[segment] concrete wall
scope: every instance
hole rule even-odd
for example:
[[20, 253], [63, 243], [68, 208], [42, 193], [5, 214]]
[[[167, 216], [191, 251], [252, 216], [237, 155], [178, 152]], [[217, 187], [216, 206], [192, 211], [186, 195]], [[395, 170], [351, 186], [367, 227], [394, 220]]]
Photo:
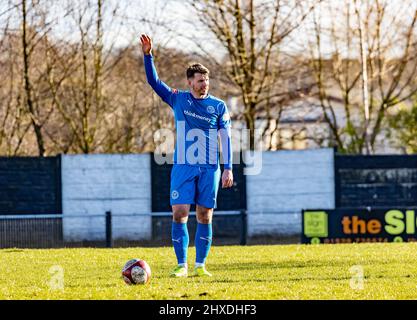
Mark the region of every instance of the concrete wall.
[[141, 154], [139, 155], [62, 155], [62, 202], [64, 218], [63, 223], [63, 235], [65, 241], [96, 241], [105, 239], [105, 211], [112, 211], [112, 219], [113, 239], [138, 240], [151, 238], [152, 223], [151, 216], [151, 187], [150, 154]]
[[262, 152], [262, 171], [257, 175], [247, 175], [248, 236], [273, 235], [301, 235], [301, 209], [335, 209], [334, 164], [334, 149], [314, 149], [316, 150]]

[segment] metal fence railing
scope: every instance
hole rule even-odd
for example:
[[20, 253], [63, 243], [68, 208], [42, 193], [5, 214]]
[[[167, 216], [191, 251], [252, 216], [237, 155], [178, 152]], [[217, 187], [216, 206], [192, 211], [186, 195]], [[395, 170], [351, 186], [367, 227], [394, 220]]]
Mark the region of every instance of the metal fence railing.
[[[144, 216], [145, 214], [123, 215], [113, 215], [109, 212], [99, 215], [66, 215], [58, 214], [36, 215], [0, 215], [0, 248], [52, 248], [75, 247], [105, 247], [145, 245], [157, 245], [163, 242], [159, 234], [164, 233], [171, 241], [170, 232], [171, 213], [158, 213], [146, 214], [147, 216], [152, 218], [151, 239], [145, 240], [114, 239], [114, 231], [116, 219], [130, 218], [134, 221], [136, 217]], [[217, 234], [220, 237], [227, 237], [229, 232], [233, 243], [243, 245], [247, 244], [247, 224], [246, 211], [221, 212], [216, 212], [221, 225]], [[97, 229], [102, 230], [93, 236], [94, 240], [71, 240], [71, 237], [65, 237], [64, 228], [71, 224], [72, 231], [78, 228], [85, 228], [88, 223], [94, 226], [100, 225]], [[168, 230], [161, 228], [155, 230], [155, 226], [160, 225], [162, 220], [168, 226]], [[236, 222], [232, 225], [224, 222], [231, 221], [232, 218]], [[195, 213], [190, 213], [190, 219], [195, 219]], [[190, 223], [190, 229], [195, 227], [193, 223]], [[74, 220], [71, 219], [78, 219], [77, 223], [73, 224]]]
[[0, 248], [20, 247], [33, 248], [46, 248], [63, 247], [62, 220], [62, 215], [5, 215], [0, 217]]

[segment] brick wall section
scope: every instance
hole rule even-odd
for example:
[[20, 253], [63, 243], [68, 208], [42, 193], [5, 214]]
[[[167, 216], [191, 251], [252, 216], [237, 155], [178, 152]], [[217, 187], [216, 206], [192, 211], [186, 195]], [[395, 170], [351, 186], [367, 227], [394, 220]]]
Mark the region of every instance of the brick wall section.
[[317, 149], [315, 150], [262, 152], [262, 170], [260, 174], [246, 177], [247, 183], [248, 227], [248, 236], [254, 236], [271, 235], [280, 236], [301, 234], [301, 209], [333, 209], [335, 205], [334, 170], [334, 149]]
[[341, 155], [337, 154], [335, 158], [336, 184], [336, 205], [339, 207], [373, 207], [396, 206], [403, 207], [417, 205], [417, 155], [374, 155], [370, 156], [358, 155]]
[[[113, 239], [134, 240], [150, 239], [152, 227], [151, 212], [150, 163], [149, 154], [142, 154], [138, 155], [67, 155], [62, 157], [62, 180], [63, 210], [64, 216], [63, 223], [64, 241], [96, 241], [105, 239], [105, 211], [112, 211], [112, 225]], [[137, 216], [125, 216], [134, 214]]]
[[36, 157], [0, 157], [0, 215], [40, 214], [58, 214], [62, 213], [61, 200], [61, 187], [60, 156], [56, 157], [46, 157], [42, 158]]

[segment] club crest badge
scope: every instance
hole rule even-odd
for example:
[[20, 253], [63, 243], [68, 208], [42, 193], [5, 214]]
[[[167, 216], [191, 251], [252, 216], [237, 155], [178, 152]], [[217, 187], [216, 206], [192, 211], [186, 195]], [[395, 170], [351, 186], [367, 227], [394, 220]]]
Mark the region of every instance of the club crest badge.
[[174, 200], [178, 199], [179, 195], [179, 192], [175, 190], [173, 190], [171, 194], [171, 198]]

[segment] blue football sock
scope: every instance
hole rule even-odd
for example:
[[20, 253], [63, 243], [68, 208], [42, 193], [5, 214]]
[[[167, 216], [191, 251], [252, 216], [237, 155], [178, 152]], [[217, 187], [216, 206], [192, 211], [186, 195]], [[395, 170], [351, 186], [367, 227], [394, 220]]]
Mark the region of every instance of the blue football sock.
[[212, 224], [205, 224], [197, 223], [197, 227], [195, 239], [196, 255], [196, 263], [203, 264], [204, 264], [207, 257], [208, 256], [212, 241]]
[[177, 258], [178, 264], [186, 264], [187, 262], [187, 254], [189, 242], [189, 236], [188, 232], [187, 225], [186, 223], [180, 223], [172, 222], [172, 240], [175, 252]]

